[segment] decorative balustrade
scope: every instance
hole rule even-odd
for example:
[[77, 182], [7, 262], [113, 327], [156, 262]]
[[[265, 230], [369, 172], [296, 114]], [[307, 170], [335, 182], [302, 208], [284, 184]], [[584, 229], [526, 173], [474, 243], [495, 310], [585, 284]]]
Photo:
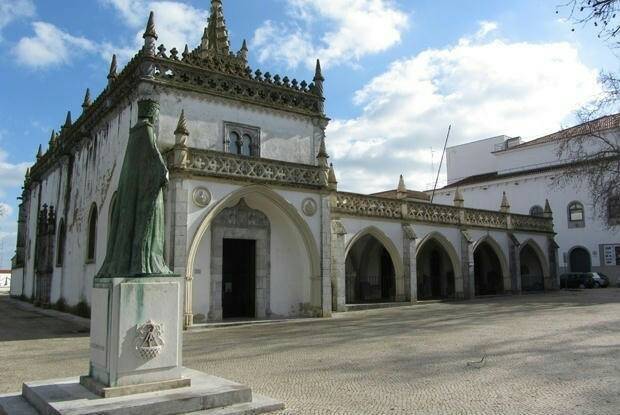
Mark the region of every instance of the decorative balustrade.
[[[326, 186], [326, 172], [319, 167], [310, 165], [300, 164], [267, 159], [246, 157], [212, 150], [188, 149], [177, 149], [168, 152], [168, 162], [172, 170], [184, 171], [195, 175], [239, 179], [246, 181], [294, 186], [299, 187], [322, 188]], [[182, 158], [182, 163], [178, 163], [179, 158], [175, 152], [183, 151], [186, 157]]]
[[553, 223], [551, 218], [524, 215], [516, 214], [511, 214], [512, 226], [516, 229], [527, 231], [540, 231], [553, 232]]
[[[441, 224], [499, 229], [506, 229], [526, 231], [553, 232], [553, 223], [551, 218], [529, 216], [491, 211], [425, 203], [386, 198], [349, 193], [338, 192], [335, 196], [335, 201], [332, 207], [332, 212], [351, 215], [413, 221], [427, 223]], [[404, 217], [402, 211], [407, 212]]]
[[464, 209], [464, 219], [462, 224], [467, 225], [488, 227], [495, 228], [507, 228], [507, 214], [500, 212], [470, 209]]
[[395, 219], [401, 218], [401, 205], [400, 201], [393, 199], [368, 196], [350, 193], [337, 192], [336, 197], [335, 204], [332, 208], [333, 211], [343, 213], [354, 215], [377, 217], [381, 217]]

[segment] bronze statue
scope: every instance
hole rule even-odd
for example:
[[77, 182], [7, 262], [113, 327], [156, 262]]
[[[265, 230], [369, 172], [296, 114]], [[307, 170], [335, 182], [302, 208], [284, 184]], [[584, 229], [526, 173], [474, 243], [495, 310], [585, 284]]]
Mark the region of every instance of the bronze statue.
[[164, 216], [163, 187], [168, 183], [168, 171], [156, 144], [154, 129], [154, 123], [159, 111], [158, 103], [151, 100], [138, 101], [138, 123], [131, 129], [118, 186], [116, 203], [112, 212], [106, 256], [97, 278], [129, 277], [146, 277], [172, 274], [164, 259]]

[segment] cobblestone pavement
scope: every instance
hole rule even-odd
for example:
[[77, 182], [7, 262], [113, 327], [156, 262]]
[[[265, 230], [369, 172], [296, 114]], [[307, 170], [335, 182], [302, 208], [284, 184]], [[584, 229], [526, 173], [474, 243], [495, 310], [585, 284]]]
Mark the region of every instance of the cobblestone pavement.
[[[253, 387], [255, 391], [284, 401], [287, 407], [285, 414], [620, 414], [620, 289], [604, 289], [492, 298], [450, 303], [430, 303], [407, 307], [340, 314], [331, 319], [212, 329], [190, 332], [185, 335], [184, 362], [186, 366], [245, 383]], [[22, 381], [84, 374], [88, 364], [88, 339], [79, 327], [63, 321], [10, 307], [5, 296], [0, 298], [0, 393], [19, 390]], [[480, 368], [466, 365], [484, 357], [486, 363]]]

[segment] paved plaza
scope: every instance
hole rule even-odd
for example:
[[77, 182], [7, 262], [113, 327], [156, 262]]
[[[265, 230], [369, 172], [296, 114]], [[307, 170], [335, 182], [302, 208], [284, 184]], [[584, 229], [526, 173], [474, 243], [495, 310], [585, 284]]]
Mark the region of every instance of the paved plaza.
[[[248, 384], [257, 392], [284, 401], [287, 407], [285, 414], [620, 414], [620, 289], [602, 289], [492, 298], [450, 303], [429, 303], [408, 307], [347, 313], [328, 319], [198, 330], [185, 334], [185, 366]], [[87, 371], [89, 355], [87, 334], [80, 325], [12, 307], [6, 294], [0, 297], [0, 393], [18, 391], [22, 381], [79, 375]], [[467, 363], [481, 360], [484, 355], [484, 364]]]

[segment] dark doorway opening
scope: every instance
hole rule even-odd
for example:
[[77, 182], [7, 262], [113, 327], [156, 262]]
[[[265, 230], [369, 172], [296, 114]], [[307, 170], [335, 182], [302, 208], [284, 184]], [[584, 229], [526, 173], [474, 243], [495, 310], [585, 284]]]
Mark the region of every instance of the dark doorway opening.
[[256, 269], [256, 241], [252, 240], [230, 239], [223, 239], [223, 246], [222, 298], [222, 306], [223, 318], [255, 318]]
[[521, 286], [522, 291], [540, 291], [544, 290], [544, 278], [542, 266], [536, 251], [529, 245], [525, 245], [521, 250], [520, 255], [520, 264]]
[[589, 252], [583, 248], [574, 248], [570, 253], [570, 272], [591, 272], [591, 260]]
[[491, 246], [485, 241], [480, 244], [474, 253], [475, 296], [499, 294], [503, 292], [503, 277], [499, 258]]
[[434, 240], [428, 240], [419, 251], [417, 257], [417, 272], [418, 300], [448, 299], [454, 298], [455, 290], [455, 283], [454, 272], [451, 259], [441, 244]]
[[395, 270], [391, 256], [379, 240], [371, 235], [365, 235], [356, 242], [350, 250], [346, 259], [346, 304], [358, 304], [373, 303], [394, 302], [396, 293]]

